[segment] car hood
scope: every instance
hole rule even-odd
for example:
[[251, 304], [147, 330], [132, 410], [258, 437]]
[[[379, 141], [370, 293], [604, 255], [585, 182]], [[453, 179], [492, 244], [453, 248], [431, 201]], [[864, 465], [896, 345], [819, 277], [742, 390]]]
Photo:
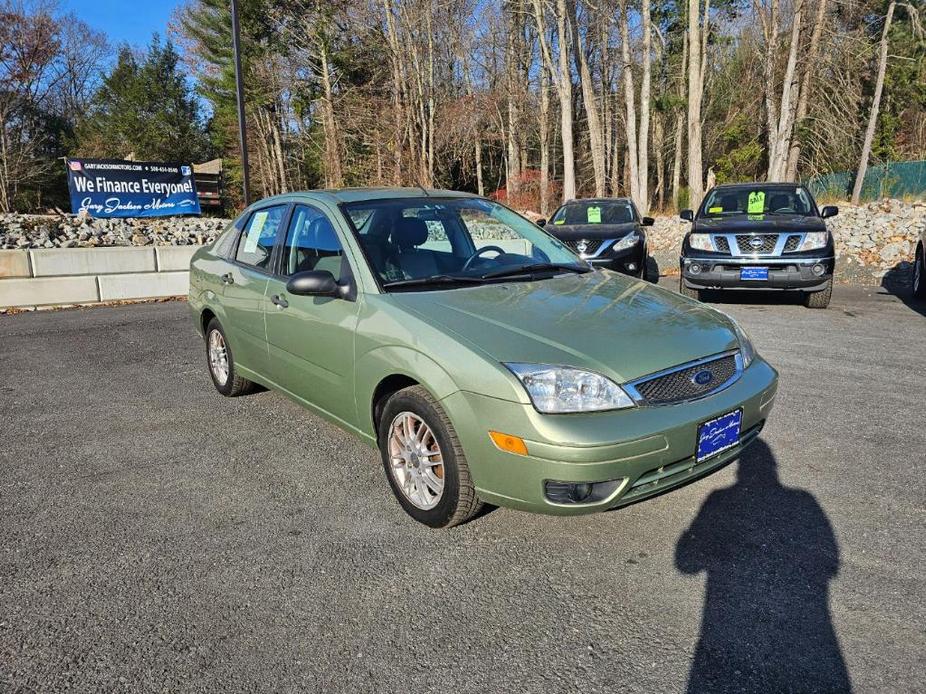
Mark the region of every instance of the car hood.
[[563, 225], [547, 225], [546, 230], [554, 236], [562, 240], [593, 239], [618, 239], [633, 231], [638, 230], [638, 225], [635, 221], [623, 224]]
[[738, 344], [730, 319], [718, 311], [651, 284], [604, 270], [577, 275], [573, 274], [531, 282], [510, 282], [449, 290], [391, 294], [391, 298], [401, 307], [496, 361], [557, 364], [595, 371], [623, 383], [679, 364], [735, 348]]
[[826, 227], [824, 222], [820, 217], [799, 215], [756, 215], [751, 217], [743, 216], [715, 219], [696, 219], [691, 230], [698, 232], [717, 233], [740, 233], [825, 231]]

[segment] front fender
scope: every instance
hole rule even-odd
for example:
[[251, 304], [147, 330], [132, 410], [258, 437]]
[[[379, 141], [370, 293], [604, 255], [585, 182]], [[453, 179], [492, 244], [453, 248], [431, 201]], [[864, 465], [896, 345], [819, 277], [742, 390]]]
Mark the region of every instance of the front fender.
[[355, 365], [356, 386], [355, 392], [358, 414], [358, 424], [361, 431], [375, 439], [376, 435], [372, 412], [373, 395], [378, 385], [386, 378], [398, 375], [405, 376], [417, 382], [425, 388], [439, 401], [460, 389], [449, 373], [428, 356], [421, 352], [404, 346], [391, 345], [376, 348], [359, 357]]

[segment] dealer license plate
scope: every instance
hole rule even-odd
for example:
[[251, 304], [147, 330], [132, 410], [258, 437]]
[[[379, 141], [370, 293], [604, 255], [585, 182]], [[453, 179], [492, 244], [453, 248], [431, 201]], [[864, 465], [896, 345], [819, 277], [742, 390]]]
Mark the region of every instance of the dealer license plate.
[[740, 279], [745, 281], [752, 280], [768, 280], [769, 267], [742, 267], [740, 271]]
[[698, 427], [696, 461], [700, 462], [734, 446], [739, 442], [742, 419], [742, 410], [738, 409], [703, 423]]

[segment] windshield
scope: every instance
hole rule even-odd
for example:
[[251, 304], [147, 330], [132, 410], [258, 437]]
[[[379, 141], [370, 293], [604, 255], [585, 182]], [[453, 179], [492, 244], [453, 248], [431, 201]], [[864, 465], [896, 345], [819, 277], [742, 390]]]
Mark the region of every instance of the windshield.
[[741, 215], [787, 214], [792, 215], [815, 215], [815, 208], [809, 194], [803, 187], [771, 186], [757, 185], [753, 187], [715, 189], [708, 194], [701, 209], [700, 218], [714, 218]]
[[345, 210], [371, 268], [385, 288], [414, 287], [423, 288], [430, 284], [444, 288], [454, 284], [462, 286], [474, 283], [536, 279], [567, 271], [588, 271], [589, 267], [560, 242], [504, 206], [479, 198], [443, 198], [422, 197], [366, 201], [344, 205]]
[[571, 202], [559, 208], [552, 218], [552, 224], [557, 225], [617, 224], [629, 223], [637, 220], [637, 216], [634, 208], [630, 200], [599, 201], [581, 201]]

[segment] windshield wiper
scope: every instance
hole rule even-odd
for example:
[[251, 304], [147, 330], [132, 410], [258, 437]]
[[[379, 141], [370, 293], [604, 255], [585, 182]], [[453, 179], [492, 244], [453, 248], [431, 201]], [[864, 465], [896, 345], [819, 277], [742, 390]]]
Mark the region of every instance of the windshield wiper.
[[529, 274], [541, 271], [567, 271], [582, 274], [589, 272], [593, 269], [586, 265], [582, 265], [558, 263], [536, 263], [532, 264], [500, 268], [481, 275], [481, 279], [489, 279]]
[[383, 284], [383, 288], [395, 288], [421, 286], [444, 284], [452, 284], [465, 283], [480, 284], [484, 283], [484, 279], [480, 277], [470, 276], [440, 274], [421, 278], [415, 278], [391, 281]]

